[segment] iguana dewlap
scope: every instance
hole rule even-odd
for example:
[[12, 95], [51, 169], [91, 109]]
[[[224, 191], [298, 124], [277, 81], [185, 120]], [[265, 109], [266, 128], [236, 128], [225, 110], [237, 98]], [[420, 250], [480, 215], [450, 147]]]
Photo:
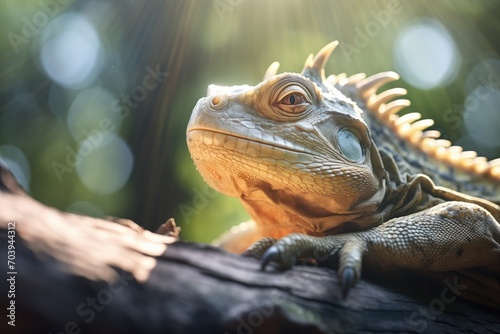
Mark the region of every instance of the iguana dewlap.
[[271, 261], [276, 262], [283, 268], [293, 265], [299, 256], [319, 253], [339, 256], [339, 276], [345, 291], [360, 278], [362, 264], [382, 268], [394, 267], [427, 272], [442, 272], [481, 267], [488, 268], [497, 281], [492, 283], [500, 292], [500, 160], [488, 161], [438, 138], [438, 131], [422, 131], [432, 125], [432, 120], [419, 120], [420, 114], [414, 112], [398, 117], [397, 112], [410, 104], [407, 100], [392, 100], [407, 93], [404, 89], [396, 88], [376, 94], [381, 86], [399, 77], [393, 72], [383, 72], [367, 78], [361, 73], [347, 78], [344, 74], [325, 78], [324, 65], [338, 42], [332, 42], [325, 47], [314, 57], [309, 57], [301, 74], [293, 73], [276, 74], [279, 64], [272, 63], [260, 84], [225, 87], [210, 85], [207, 97], [200, 99], [195, 107], [187, 128], [188, 147], [198, 170], [210, 186], [224, 194], [239, 198], [253, 220], [221, 239], [221, 246], [231, 251], [241, 252], [255, 242], [250, 251], [262, 256], [264, 268]]

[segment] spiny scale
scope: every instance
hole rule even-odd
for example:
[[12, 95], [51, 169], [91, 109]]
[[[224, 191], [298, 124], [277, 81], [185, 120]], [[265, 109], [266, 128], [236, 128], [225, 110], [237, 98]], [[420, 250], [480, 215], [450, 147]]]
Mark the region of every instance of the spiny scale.
[[402, 88], [393, 88], [395, 89], [390, 89], [385, 91], [382, 93], [377, 95], [373, 94], [367, 101], [367, 105], [369, 108], [376, 109], [378, 110], [381, 105], [399, 96], [402, 96], [407, 94], [406, 90]]
[[[396, 73], [392, 72], [382, 72], [357, 82], [339, 80], [329, 77], [331, 82], [336, 82], [336, 85], [341, 86], [347, 85], [354, 86], [359, 90], [358, 94], [362, 99], [367, 107], [376, 117], [390, 128], [398, 135], [402, 138], [410, 142], [414, 146], [437, 159], [450, 165], [466, 171], [488, 176], [500, 182], [500, 159], [496, 159], [488, 162], [486, 158], [482, 157], [477, 157], [477, 153], [473, 151], [463, 151], [462, 147], [458, 146], [452, 146], [448, 140], [438, 139], [440, 135], [439, 131], [433, 130], [422, 132], [435, 123], [430, 119], [419, 120], [422, 116], [418, 113], [410, 113], [399, 117], [397, 113], [406, 107], [410, 105], [410, 101], [404, 99], [400, 99], [388, 102], [393, 97], [405, 95], [406, 91], [404, 89], [398, 90], [393, 88], [383, 92], [376, 94], [377, 90], [386, 83], [394, 80], [398, 77]], [[363, 76], [358, 74], [353, 76], [358, 78]]]
[[[439, 139], [440, 131], [433, 130], [423, 131], [435, 123], [430, 119], [419, 120], [422, 116], [418, 113], [412, 113], [402, 116], [397, 115], [399, 111], [410, 105], [410, 101], [403, 99], [391, 100], [397, 97], [406, 95], [406, 90], [402, 88], [393, 88], [377, 94], [378, 89], [387, 83], [399, 79], [399, 75], [393, 71], [383, 72], [367, 77], [365, 73], [359, 73], [348, 77], [345, 73], [330, 76], [325, 80], [324, 65], [339, 42], [333, 41], [320, 50], [316, 56], [311, 53], [306, 60], [302, 74], [308, 71], [312, 71], [322, 79], [339, 88], [354, 88], [357, 94], [364, 102], [368, 110], [372, 112], [381, 122], [393, 130], [399, 137], [408, 141], [417, 148], [443, 162], [457, 168], [489, 177], [500, 182], [500, 158], [488, 162], [485, 157], [477, 157], [477, 153], [473, 151], [465, 151], [459, 146], [451, 146], [450, 141]], [[279, 63], [275, 62], [267, 69], [264, 80], [277, 74]]]
[[372, 95], [381, 87], [385, 84], [392, 81], [399, 79], [399, 75], [397, 73], [389, 71], [390, 72], [382, 72], [371, 76], [356, 83], [356, 87], [358, 91], [359, 96], [366, 100]]
[[276, 75], [280, 65], [280, 63], [276, 61], [269, 66], [264, 75], [263, 80], [264, 81], [270, 78], [271, 77]]
[[307, 71], [313, 71], [319, 74], [323, 82], [325, 79], [325, 72], [324, 68], [331, 54], [337, 45], [339, 44], [338, 41], [333, 41], [321, 49], [314, 58], [310, 55], [307, 59], [302, 72], [303, 74]]

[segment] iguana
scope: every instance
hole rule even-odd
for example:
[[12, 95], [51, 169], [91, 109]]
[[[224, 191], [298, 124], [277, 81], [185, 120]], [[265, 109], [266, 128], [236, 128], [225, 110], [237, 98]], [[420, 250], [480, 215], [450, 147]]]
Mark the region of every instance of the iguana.
[[402, 109], [410, 105], [408, 100], [395, 98], [406, 94], [406, 89], [396, 88], [377, 93], [383, 85], [399, 78], [395, 72], [382, 72], [369, 77], [362, 73], [348, 77], [344, 74], [325, 76], [324, 66], [338, 42], [331, 42], [315, 56], [309, 56], [301, 73], [277, 73], [279, 63], [272, 63], [260, 84], [226, 87], [209, 85], [207, 97], [198, 100], [187, 127], [188, 148], [198, 170], [209, 185], [221, 193], [239, 198], [253, 220], [234, 228], [219, 241], [222, 247], [234, 252], [248, 251], [262, 258], [262, 270], [274, 261], [282, 270], [292, 266], [298, 258], [307, 254], [338, 256], [339, 262], [338, 276], [344, 295], [360, 278], [362, 265], [381, 269], [399, 268], [421, 272], [445, 272], [476, 268], [480, 272], [486, 268], [483, 296], [487, 304], [499, 307], [500, 271], [500, 159], [489, 161], [473, 152], [467, 152], [443, 139], [438, 131], [425, 129], [433, 125], [433, 120], [420, 120], [420, 113], [397, 114]]

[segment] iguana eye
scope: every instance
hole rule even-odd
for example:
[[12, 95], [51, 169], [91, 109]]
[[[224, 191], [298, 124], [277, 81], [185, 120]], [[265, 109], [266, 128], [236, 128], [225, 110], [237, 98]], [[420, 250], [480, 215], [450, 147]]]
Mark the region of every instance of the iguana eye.
[[276, 105], [282, 110], [288, 113], [296, 114], [304, 112], [307, 108], [311, 104], [310, 99], [306, 91], [301, 87], [297, 85], [290, 85], [281, 91], [278, 97]]
[[364, 156], [364, 152], [359, 138], [351, 131], [347, 129], [344, 129], [338, 132], [338, 144], [341, 151], [349, 160], [357, 162], [361, 161]]
[[279, 102], [286, 105], [296, 105], [301, 104], [306, 101], [305, 100], [304, 96], [300, 94], [296, 93], [292, 93], [286, 96]]

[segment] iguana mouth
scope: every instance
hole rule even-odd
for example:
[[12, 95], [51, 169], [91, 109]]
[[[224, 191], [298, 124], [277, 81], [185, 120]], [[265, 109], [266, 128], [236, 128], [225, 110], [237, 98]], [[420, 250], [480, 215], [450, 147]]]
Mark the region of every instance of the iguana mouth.
[[[260, 140], [256, 138], [247, 137], [233, 133], [211, 128], [196, 126], [198, 127], [193, 127], [187, 130], [187, 134], [190, 135], [191, 133], [199, 131], [207, 133], [218, 134], [222, 135], [226, 137], [230, 137], [238, 140], [242, 140], [258, 144], [262, 146], [267, 146], [272, 148], [276, 148], [284, 151], [291, 152], [299, 154], [305, 154], [309, 159], [307, 160], [312, 160], [312, 152], [308, 152], [304, 150], [299, 150], [295, 148], [277, 143], [269, 142], [271, 141]], [[224, 146], [223, 143], [219, 144], [215, 144], [219, 146]], [[235, 151], [239, 150], [233, 149]]]

